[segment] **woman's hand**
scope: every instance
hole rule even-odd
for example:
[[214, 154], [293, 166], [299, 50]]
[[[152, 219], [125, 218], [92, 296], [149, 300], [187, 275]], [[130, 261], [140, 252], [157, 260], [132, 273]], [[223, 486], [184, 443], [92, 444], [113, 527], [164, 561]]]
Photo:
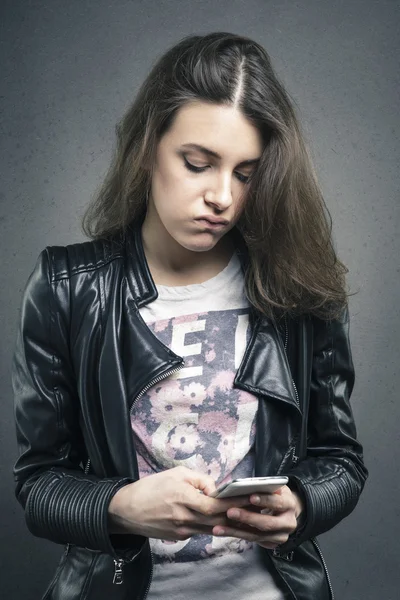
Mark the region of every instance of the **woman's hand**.
[[[230, 522], [228, 527], [217, 525], [212, 529], [212, 534], [216, 536], [223, 536], [236, 537], [257, 543], [266, 548], [271, 549], [286, 542], [290, 534], [297, 529], [297, 520], [304, 509], [300, 496], [285, 485], [272, 494], [254, 494], [250, 496], [251, 508], [231, 508], [226, 512]], [[260, 509], [255, 511], [253, 507]]]
[[215, 488], [215, 483], [211, 477], [183, 467], [176, 467], [138, 480], [119, 489], [111, 500], [108, 511], [109, 515], [109, 533], [132, 533], [148, 537], [169, 540], [184, 540], [195, 534], [204, 533], [211, 535], [214, 526], [228, 527], [229, 523], [226, 513], [232, 507], [240, 508], [249, 505], [249, 497], [218, 499], [207, 497]]

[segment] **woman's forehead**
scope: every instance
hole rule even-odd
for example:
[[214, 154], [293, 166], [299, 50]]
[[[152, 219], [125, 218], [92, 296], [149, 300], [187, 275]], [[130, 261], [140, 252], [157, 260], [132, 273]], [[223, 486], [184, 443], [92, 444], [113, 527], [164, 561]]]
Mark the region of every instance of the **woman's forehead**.
[[189, 151], [200, 153], [216, 159], [222, 159], [227, 153], [233, 154], [244, 162], [255, 163], [259, 158], [263, 148], [261, 132], [237, 109], [231, 106], [213, 104], [202, 102], [196, 102], [184, 106], [179, 109], [170, 129], [166, 135], [172, 142]]

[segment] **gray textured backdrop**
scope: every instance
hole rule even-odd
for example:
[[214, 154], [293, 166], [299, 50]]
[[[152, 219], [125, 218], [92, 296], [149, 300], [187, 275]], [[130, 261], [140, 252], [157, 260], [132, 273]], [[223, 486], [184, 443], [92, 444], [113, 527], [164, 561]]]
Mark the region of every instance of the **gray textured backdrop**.
[[184, 35], [222, 30], [251, 36], [266, 47], [281, 78], [298, 105], [323, 191], [334, 221], [334, 235], [339, 254], [350, 270], [349, 284], [360, 292], [350, 300], [352, 344], [357, 376], [352, 403], [371, 476], [356, 511], [333, 530], [320, 538], [338, 600], [394, 600], [398, 598], [399, 480], [399, 295], [400, 217], [399, 180], [399, 33], [400, 29], [399, 2], [387, 0], [312, 0], [300, 2], [285, 0], [156, 1], [152, 0], [67, 0], [1, 0], [1, 145], [0, 232], [2, 265], [0, 282], [2, 327], [0, 390], [2, 412], [1, 427], [1, 596], [10, 600], [39, 599], [52, 575], [63, 548], [30, 535], [25, 526], [22, 509], [15, 500], [11, 469], [17, 453], [14, 431], [10, 377], [10, 362], [22, 289], [41, 249], [48, 244], [63, 244], [84, 240], [78, 224], [84, 207], [106, 171], [114, 141], [114, 127], [155, 59]]

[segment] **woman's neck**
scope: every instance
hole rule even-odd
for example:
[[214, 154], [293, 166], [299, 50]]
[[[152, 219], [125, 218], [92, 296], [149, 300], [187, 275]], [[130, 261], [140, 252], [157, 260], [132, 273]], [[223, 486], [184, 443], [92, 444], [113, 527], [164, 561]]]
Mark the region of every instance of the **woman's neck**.
[[154, 244], [143, 226], [142, 233], [143, 247], [150, 272], [155, 284], [169, 286], [180, 286], [201, 283], [215, 276], [227, 266], [233, 254], [234, 248], [233, 240], [228, 232], [213, 249], [205, 252], [194, 252], [181, 247], [176, 243], [166, 250], [166, 244]]

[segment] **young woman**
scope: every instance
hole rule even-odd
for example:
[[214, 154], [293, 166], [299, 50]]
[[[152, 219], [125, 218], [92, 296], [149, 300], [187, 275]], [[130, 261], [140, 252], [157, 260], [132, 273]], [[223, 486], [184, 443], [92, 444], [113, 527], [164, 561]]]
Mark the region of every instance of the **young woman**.
[[[43, 598], [62, 600], [239, 598], [249, 600], [334, 598], [327, 569], [315, 536], [330, 529], [354, 509], [367, 476], [349, 402], [354, 382], [345, 281], [346, 267], [337, 259], [331, 238], [331, 224], [289, 96], [275, 74], [265, 49], [250, 39], [226, 32], [184, 38], [155, 64], [119, 126], [117, 151], [106, 179], [84, 218], [84, 229], [93, 241], [43, 249], [25, 289], [13, 366], [17, 432], [20, 454], [14, 468], [17, 499], [24, 508], [28, 527], [33, 534], [65, 545], [65, 552]], [[258, 494], [222, 499], [209, 496], [221, 483], [252, 476], [286, 475], [289, 482], [273, 494]]]

